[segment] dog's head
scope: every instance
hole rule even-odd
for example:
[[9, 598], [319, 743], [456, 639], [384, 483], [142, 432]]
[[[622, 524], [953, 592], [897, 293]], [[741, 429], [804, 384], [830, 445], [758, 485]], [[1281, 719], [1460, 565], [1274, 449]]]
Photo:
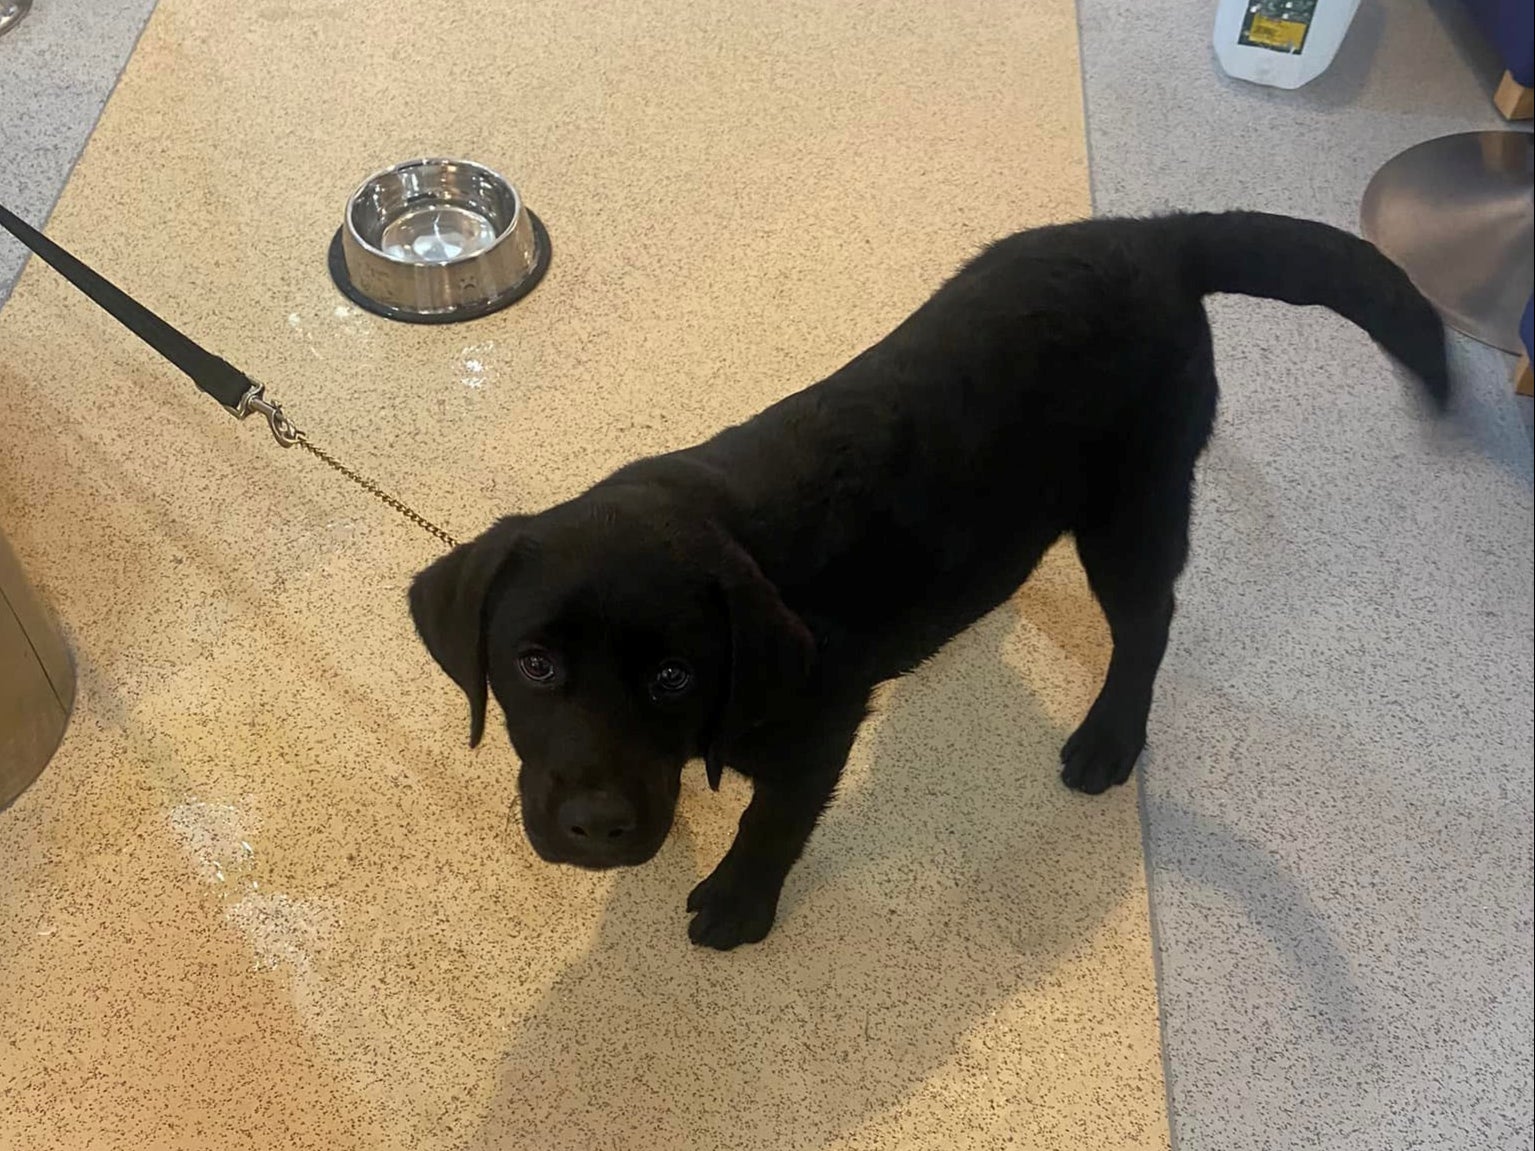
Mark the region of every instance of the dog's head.
[[648, 488], [612, 484], [536, 516], [510, 517], [420, 572], [410, 589], [410, 610], [429, 652], [469, 698], [471, 747], [484, 733], [488, 684], [505, 714], [509, 735], [521, 762], [519, 787], [524, 828], [532, 847], [546, 860], [600, 868], [636, 864], [652, 858], [670, 832], [684, 763], [703, 755], [714, 785], [733, 742], [780, 710], [804, 682], [815, 647], [809, 632], [743, 548], [713, 522], [686, 513]]

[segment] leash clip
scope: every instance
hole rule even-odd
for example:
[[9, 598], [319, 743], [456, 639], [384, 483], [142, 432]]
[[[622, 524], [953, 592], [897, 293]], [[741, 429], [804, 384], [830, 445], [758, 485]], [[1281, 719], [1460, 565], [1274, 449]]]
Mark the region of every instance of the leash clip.
[[225, 407], [238, 419], [243, 420], [253, 412], [265, 418], [272, 433], [278, 444], [285, 448], [293, 446], [302, 440], [304, 434], [285, 416], [281, 403], [267, 400], [264, 395], [264, 386], [253, 383], [235, 407]]

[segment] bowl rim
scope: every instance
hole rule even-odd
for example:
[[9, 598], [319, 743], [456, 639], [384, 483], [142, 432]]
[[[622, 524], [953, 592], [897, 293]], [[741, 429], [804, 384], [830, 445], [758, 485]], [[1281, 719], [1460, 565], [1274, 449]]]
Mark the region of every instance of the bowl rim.
[[[343, 211], [343, 229], [348, 238], [366, 253], [401, 268], [444, 268], [481, 260], [502, 245], [515, 231], [526, 210], [520, 192], [515, 184], [498, 171], [475, 160], [440, 156], [421, 156], [388, 165], [375, 171], [361, 181], [347, 197]], [[461, 165], [472, 168], [498, 182], [511, 193], [513, 205], [511, 217], [490, 244], [479, 251], [442, 260], [402, 260], [386, 252], [363, 237], [354, 226], [352, 207], [368, 187], [383, 177], [414, 167], [449, 164]]]

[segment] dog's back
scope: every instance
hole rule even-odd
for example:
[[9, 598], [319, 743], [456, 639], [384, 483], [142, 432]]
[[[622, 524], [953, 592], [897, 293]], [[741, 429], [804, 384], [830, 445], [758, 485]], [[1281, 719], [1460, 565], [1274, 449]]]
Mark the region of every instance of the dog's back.
[[1334, 309], [1359, 325], [1416, 373], [1441, 405], [1448, 393], [1441, 322], [1402, 272], [1368, 243], [1322, 224], [1255, 212], [1130, 220], [1104, 219], [1032, 230], [1002, 240], [977, 257], [891, 334], [831, 376], [682, 455], [725, 476], [726, 518], [794, 606], [830, 634], [850, 632], [881, 675], [920, 659], [1017, 589], [1050, 542], [1121, 505], [1126, 489], [1163, 483], [1171, 500], [1187, 499], [1186, 480], [1213, 424], [1216, 390], [1203, 295], [1232, 291]]

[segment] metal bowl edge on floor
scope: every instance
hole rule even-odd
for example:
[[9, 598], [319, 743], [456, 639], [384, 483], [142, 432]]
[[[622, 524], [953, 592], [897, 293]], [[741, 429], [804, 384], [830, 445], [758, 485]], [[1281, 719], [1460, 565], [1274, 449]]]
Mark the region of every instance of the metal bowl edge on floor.
[[0, 0], [0, 36], [18, 25], [31, 9], [32, 0]]
[[533, 290], [547, 267], [550, 251], [547, 233], [510, 181], [483, 165], [462, 159], [421, 158], [394, 165], [372, 175], [348, 198], [342, 224], [331, 244], [330, 270], [342, 292], [362, 307], [389, 318], [420, 323], [440, 323], [477, 318], [504, 307]]

